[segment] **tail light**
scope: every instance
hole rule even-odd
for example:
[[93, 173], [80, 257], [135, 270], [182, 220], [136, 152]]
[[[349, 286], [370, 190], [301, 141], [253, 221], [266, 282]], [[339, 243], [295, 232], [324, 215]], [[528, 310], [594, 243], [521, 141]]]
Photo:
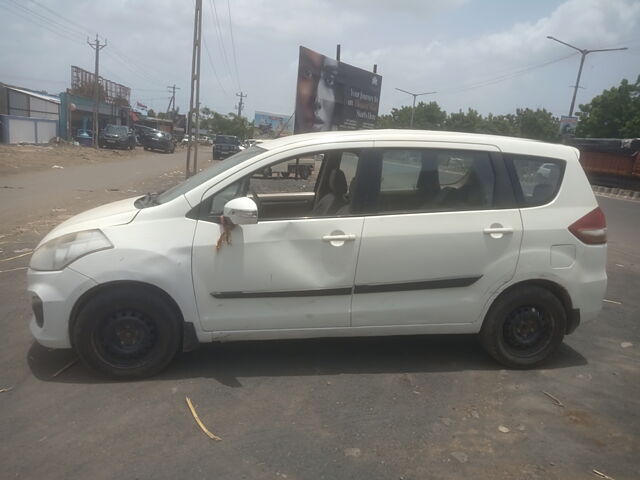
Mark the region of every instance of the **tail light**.
[[580, 240], [586, 244], [592, 245], [605, 244], [607, 240], [607, 233], [606, 220], [604, 214], [600, 208], [598, 207], [581, 218], [568, 227], [569, 231]]

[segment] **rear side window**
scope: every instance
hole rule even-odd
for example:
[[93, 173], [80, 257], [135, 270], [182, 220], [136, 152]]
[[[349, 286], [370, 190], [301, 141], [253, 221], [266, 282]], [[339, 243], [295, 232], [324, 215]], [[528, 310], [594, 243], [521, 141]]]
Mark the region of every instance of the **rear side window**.
[[488, 152], [453, 150], [427, 149], [390, 149], [382, 152], [380, 188], [378, 211], [382, 213], [391, 213], [457, 210], [461, 211], [492, 208], [495, 182], [495, 177]]
[[516, 191], [521, 206], [527, 207], [543, 205], [548, 203], [554, 199], [561, 184], [565, 168], [565, 162], [561, 160], [541, 157], [510, 155], [506, 155], [507, 163], [510, 168]]

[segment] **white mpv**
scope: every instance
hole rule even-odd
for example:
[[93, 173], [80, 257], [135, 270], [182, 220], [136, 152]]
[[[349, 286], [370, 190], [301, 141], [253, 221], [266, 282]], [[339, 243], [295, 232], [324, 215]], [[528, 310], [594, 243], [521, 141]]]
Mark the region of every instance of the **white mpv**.
[[[84, 212], [62, 223], [42, 240], [33, 255], [27, 275], [33, 310], [30, 328], [37, 341], [46, 347], [74, 349], [87, 366], [115, 378], [153, 375], [167, 366], [177, 353], [205, 342], [320, 337], [424, 334], [478, 334], [488, 354], [513, 369], [537, 366], [548, 357], [571, 331], [599, 313], [606, 286], [606, 222], [579, 162], [576, 148], [513, 138], [443, 132], [378, 130], [297, 135], [261, 143], [213, 165], [166, 192], [123, 200]], [[277, 165], [315, 162], [311, 176], [290, 175]], [[264, 175], [268, 168], [288, 174]]]

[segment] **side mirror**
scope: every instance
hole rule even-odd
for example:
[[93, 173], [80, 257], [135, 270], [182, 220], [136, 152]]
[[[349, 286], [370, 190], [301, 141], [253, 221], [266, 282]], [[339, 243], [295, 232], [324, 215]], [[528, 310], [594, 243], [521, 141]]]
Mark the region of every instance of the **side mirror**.
[[256, 224], [258, 220], [258, 208], [255, 202], [251, 198], [245, 197], [239, 197], [231, 200], [225, 204], [223, 211], [223, 215], [229, 219], [234, 224], [239, 225]]

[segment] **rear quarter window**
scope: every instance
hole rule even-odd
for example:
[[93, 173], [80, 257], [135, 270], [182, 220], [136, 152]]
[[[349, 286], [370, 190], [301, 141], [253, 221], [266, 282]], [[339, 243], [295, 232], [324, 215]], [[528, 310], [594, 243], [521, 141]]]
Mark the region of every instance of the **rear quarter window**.
[[505, 158], [509, 169], [520, 207], [528, 207], [544, 205], [550, 202], [556, 197], [564, 176], [566, 162], [562, 160], [543, 157], [505, 154]]

